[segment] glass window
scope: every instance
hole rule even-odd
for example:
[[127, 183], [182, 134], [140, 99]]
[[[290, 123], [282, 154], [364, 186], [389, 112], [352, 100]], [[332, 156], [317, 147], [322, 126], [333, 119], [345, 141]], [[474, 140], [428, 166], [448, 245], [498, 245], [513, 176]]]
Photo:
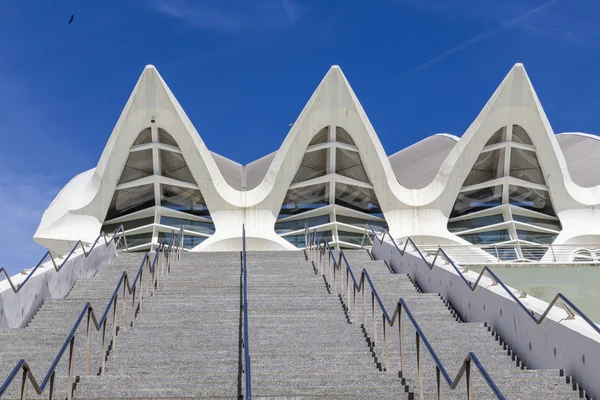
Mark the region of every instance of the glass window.
[[513, 214], [513, 220], [517, 221], [538, 226], [543, 228], [556, 230], [559, 231], [562, 229], [560, 222], [555, 220], [549, 220], [541, 218], [536, 218], [532, 217]]
[[209, 212], [202, 195], [200, 191], [196, 189], [192, 189], [169, 185], [161, 184], [161, 189], [162, 197], [161, 202], [162, 206], [175, 210], [199, 216], [208, 216]]
[[197, 246], [207, 239], [203, 237], [192, 236], [188, 235], [184, 235], [184, 239], [183, 240], [184, 242], [183, 247], [186, 249], [191, 249]]
[[575, 262], [590, 262], [594, 261], [594, 257], [591, 251], [587, 250], [578, 250], [575, 254], [573, 260]]
[[189, 220], [178, 218], [162, 216], [159, 222], [163, 225], [171, 226], [178, 229], [183, 225], [185, 230], [193, 231], [210, 235], [214, 234], [215, 230], [214, 224], [210, 222], [196, 221]]
[[494, 256], [499, 258], [504, 261], [508, 261], [517, 260], [518, 258], [516, 251], [514, 246], [507, 246], [501, 245], [503, 246], [487, 247], [483, 250], [485, 250]]
[[343, 128], [338, 126], [337, 128], [336, 126], [336, 141], [339, 142], [352, 145], [355, 145], [355, 143], [348, 132]]
[[538, 261], [542, 259], [547, 253], [551, 256], [551, 251], [544, 246], [523, 244], [518, 244], [517, 248], [520, 249], [522, 255], [522, 259], [532, 261]]
[[486, 146], [487, 146], [503, 142], [506, 140], [505, 134], [506, 130], [506, 127], [502, 127], [497, 131], [493, 134], [486, 144]]
[[154, 189], [154, 184], [149, 184], [126, 189], [116, 190], [111, 201], [105, 220], [109, 220], [151, 207], [155, 206]]
[[535, 152], [516, 148], [512, 148], [511, 151], [510, 172], [510, 176], [516, 178], [535, 183], [545, 185], [545, 180]]
[[126, 235], [127, 247], [130, 247], [129, 248], [147, 244], [150, 244], [152, 241], [152, 232], [147, 232], [149, 233], [137, 234], [132, 234], [134, 235], [128, 234]]
[[469, 186], [493, 180], [504, 176], [504, 159], [505, 149], [503, 148], [480, 154], [464, 182], [462, 186]]
[[192, 183], [196, 183], [182, 155], [182, 154], [166, 151], [161, 149], [159, 151], [161, 171], [161, 175], [163, 176], [181, 181]]
[[351, 244], [360, 245], [361, 245], [363, 239], [364, 233], [345, 232], [338, 229], [338, 240], [344, 242]]
[[545, 233], [537, 232], [533, 232], [521, 230], [517, 230], [517, 234], [519, 239], [531, 242], [543, 244], [552, 244], [557, 235], [558, 234]]
[[309, 218], [297, 220], [281, 222], [277, 222], [275, 225], [275, 229], [276, 233], [281, 234], [298, 230], [304, 229], [306, 223], [310, 227], [312, 227], [325, 224], [330, 222], [330, 218], [329, 214], [325, 215]]
[[337, 148], [336, 151], [336, 173], [350, 178], [365, 182], [369, 182], [367, 174], [362, 164], [359, 153], [345, 149]]
[[466, 230], [479, 228], [487, 226], [504, 222], [502, 215], [499, 214], [465, 220], [450, 222], [448, 223], [448, 227], [449, 231], [453, 233], [460, 232]]
[[474, 244], [492, 244], [511, 240], [508, 230], [504, 229], [502, 230], [498, 230], [462, 235], [460, 237]]
[[535, 211], [552, 216], [556, 216], [556, 215], [553, 209], [548, 191], [521, 187], [511, 185], [509, 188], [509, 203], [516, 206]]
[[313, 138], [309, 144], [309, 146], [315, 145], [323, 143], [328, 142], [329, 138], [329, 126], [327, 126], [319, 131]]
[[[207, 238], [203, 237], [200, 237], [188, 235], [184, 235], [183, 244], [184, 249], [191, 249], [197, 246], [203, 242]], [[169, 243], [171, 239], [171, 233], [158, 232], [158, 243], [164, 240]]]
[[151, 128], [147, 128], [143, 130], [142, 130], [134, 142], [133, 145], [138, 145], [150, 143], [152, 142], [152, 139]]
[[122, 222], [120, 223], [115, 223], [103, 225], [102, 229], [106, 234], [111, 233], [115, 231], [122, 224], [125, 231], [155, 223], [154, 222], [154, 216], [143, 218]]
[[166, 131], [164, 129], [160, 128], [158, 130], [158, 138], [159, 142], [165, 144], [170, 145], [176, 147], [178, 147], [178, 145], [174, 138]]
[[459, 193], [450, 216], [452, 218], [468, 214], [498, 206], [502, 204], [502, 185]]
[[313, 185], [289, 190], [286, 195], [281, 208], [279, 218], [297, 214], [329, 205], [329, 197], [328, 184], [323, 184], [319, 185]]
[[[305, 247], [305, 237], [303, 232], [302, 234], [294, 235], [287, 236], [283, 237], [285, 239], [296, 247], [301, 248]], [[332, 240], [332, 232], [330, 231], [326, 231], [322, 232], [318, 232], [317, 234], [319, 239], [324, 238], [329, 242], [333, 241]]]
[[529, 136], [526, 132], [521, 126], [517, 125], [513, 125], [512, 137], [512, 141], [529, 145], [533, 145], [533, 144]]
[[314, 178], [326, 175], [327, 173], [328, 154], [327, 153], [328, 149], [323, 149], [311, 152], [305, 154], [297, 173], [292, 183], [307, 181]]
[[148, 148], [147, 150], [137, 151], [130, 153], [120, 177], [119, 184], [125, 183], [153, 175], [153, 167], [152, 150]]
[[377, 216], [383, 218], [383, 215], [374, 191], [371, 189], [336, 182], [335, 187], [335, 204], [352, 209]]
[[361, 228], [365, 228], [367, 224], [370, 224], [372, 228], [376, 231], [381, 231], [381, 228], [387, 229], [387, 225], [385, 222], [368, 220], [360, 218], [344, 216], [345, 215], [336, 215], [336, 221], [342, 223], [349, 225], [355, 226]]

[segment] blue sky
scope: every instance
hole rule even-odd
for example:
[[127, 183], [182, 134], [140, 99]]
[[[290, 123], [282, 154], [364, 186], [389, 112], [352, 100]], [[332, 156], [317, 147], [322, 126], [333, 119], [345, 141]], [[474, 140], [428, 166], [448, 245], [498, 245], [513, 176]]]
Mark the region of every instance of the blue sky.
[[81, 171], [94, 167], [127, 99], [145, 65], [155, 64], [210, 149], [243, 164], [277, 149], [295, 119], [331, 64], [341, 65], [389, 155], [433, 133], [446, 132], [461, 136], [514, 63], [523, 61], [555, 132], [578, 131], [599, 134], [600, 76], [596, 71], [600, 61], [600, 4], [593, 0], [390, 0], [367, 1], [339, 0], [209, 0], [30, 1], [4, 0], [0, 2], [0, 160], [0, 239], [4, 256], [2, 266], [16, 272], [35, 263], [44, 252], [31, 239], [44, 209], [69, 179]]

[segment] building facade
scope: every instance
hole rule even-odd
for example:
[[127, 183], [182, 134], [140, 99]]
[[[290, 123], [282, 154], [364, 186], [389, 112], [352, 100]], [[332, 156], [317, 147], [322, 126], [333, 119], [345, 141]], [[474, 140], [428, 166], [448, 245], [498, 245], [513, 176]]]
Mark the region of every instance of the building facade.
[[[70, 249], [77, 240], [93, 241], [101, 230], [110, 231], [123, 223], [130, 250], [151, 250], [176, 227], [185, 226], [185, 247], [192, 251], [239, 250], [242, 223], [246, 226], [249, 250], [295, 249], [304, 247], [304, 224], [319, 230], [336, 248], [359, 248], [367, 224], [388, 230], [396, 239], [409, 236], [421, 244], [591, 244], [581, 252], [594, 252], [594, 244], [600, 245], [600, 137], [579, 133], [554, 134], [522, 64], [515, 65], [462, 137], [445, 134], [433, 135], [388, 157], [370, 121], [339, 67], [331, 67], [292, 126], [278, 151], [244, 166], [210, 151], [155, 68], [146, 66], [111, 135], [96, 168], [76, 175], [47, 207], [33, 240], [59, 254]], [[528, 258], [518, 250], [503, 249], [502, 258]]]

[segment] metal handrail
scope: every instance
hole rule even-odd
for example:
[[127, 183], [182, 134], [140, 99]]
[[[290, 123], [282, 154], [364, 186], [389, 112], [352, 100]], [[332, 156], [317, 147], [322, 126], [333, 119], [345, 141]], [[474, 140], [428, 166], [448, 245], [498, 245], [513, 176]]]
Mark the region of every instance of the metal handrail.
[[[21, 399], [27, 398], [27, 380], [31, 383], [36, 393], [41, 395], [49, 383], [49, 399], [54, 399], [54, 393], [56, 369], [66, 350], [69, 346], [69, 357], [67, 391], [67, 398], [71, 400], [73, 393], [73, 378], [75, 334], [87, 312], [86, 370], [86, 375], [90, 375], [91, 341], [92, 326], [98, 331], [102, 330], [101, 375], [105, 373], [106, 349], [106, 332], [107, 318], [111, 308], [113, 309], [112, 328], [112, 350], [116, 345], [116, 336], [117, 328], [116, 324], [118, 293], [123, 285], [122, 325], [126, 325], [127, 313], [127, 294], [132, 295], [132, 317], [131, 326], [134, 327], [136, 319], [142, 308], [143, 289], [143, 274], [145, 265], [151, 274], [152, 288], [151, 295], [154, 295], [154, 291], [158, 284], [158, 275], [156, 271], [158, 256], [162, 252], [165, 259], [165, 263], [168, 273], [170, 269], [171, 263], [170, 257], [174, 254], [180, 259], [183, 242], [183, 229], [179, 230], [177, 243], [174, 243], [175, 237], [173, 229], [167, 248], [164, 239], [159, 245], [151, 263], [149, 253], [145, 254], [138, 270], [131, 284], [127, 272], [123, 272], [109, 301], [99, 321], [90, 302], [86, 303], [41, 383], [39, 384], [25, 359], [19, 360], [0, 388], [0, 397], [3, 395], [18, 374], [22, 370]], [[146, 278], [146, 295], [150, 295], [149, 282]], [[136, 291], [139, 287], [140, 294], [136, 307]], [[163, 265], [159, 261], [159, 266]]]
[[[498, 276], [490, 269], [486, 266], [484, 266], [475, 282], [471, 283], [465, 276], [463, 272], [467, 272], [467, 270], [461, 271], [441, 247], [439, 247], [432, 262], [427, 261], [423, 254], [410, 237], [407, 238], [402, 251], [398, 246], [392, 237], [386, 229], [380, 239], [376, 233], [373, 229], [370, 224], [366, 224], [365, 231], [369, 229], [380, 244], [383, 244], [386, 233], [392, 243], [399, 253], [404, 257], [409, 242], [431, 271], [439, 255], [456, 271], [463, 282], [473, 291], [478, 287], [482, 277], [485, 275], [493, 281], [492, 286], [500, 285], [504, 290], [519, 306], [529, 317], [534, 322], [538, 325], [545, 319], [555, 304], [567, 313], [567, 320], [573, 320], [576, 314], [583, 319], [594, 331], [600, 334], [600, 326], [594, 323], [590, 318], [562, 293], [558, 293], [549, 304], [543, 313], [537, 318], [534, 311], [529, 309], [520, 299], [527, 296], [524, 292], [516, 296]], [[366, 236], [371, 240], [370, 236], [366, 232]]]
[[[42, 258], [32, 270], [28, 274], [28, 275], [24, 281], [18, 284], [14, 284], [5, 268], [0, 268], [0, 273], [3, 273], [6, 279], [9, 283], [14, 293], [18, 293], [20, 290], [29, 280], [34, 274], [38, 268], [42, 266], [49, 256], [56, 272], [59, 272], [65, 264], [80, 245], [83, 251], [83, 255], [87, 258], [101, 238], [104, 237], [105, 245], [107, 248], [113, 240], [116, 240], [115, 246], [117, 246], [121, 239], [124, 238], [126, 251], [127, 249], [127, 243], [123, 226], [121, 225], [113, 231], [111, 238], [107, 242], [105, 233], [101, 232], [93, 243], [90, 249], [86, 251], [85, 246], [82, 240], [79, 240], [74, 246], [60, 265], [57, 265], [55, 258], [50, 251], [47, 251]], [[119, 230], [123, 234], [119, 236]], [[118, 240], [114, 238], [118, 236]]]
[[249, 351], [248, 326], [248, 311], [247, 288], [247, 274], [246, 251], [246, 239], [245, 224], [242, 227], [242, 262], [243, 284], [243, 336], [244, 358], [245, 390], [245, 399], [252, 400], [251, 381], [251, 360]]
[[[469, 400], [474, 399], [473, 380], [471, 376], [471, 363], [475, 365], [494, 394], [499, 399], [506, 399], [487, 372], [484, 366], [473, 352], [469, 352], [463, 362], [459, 371], [453, 380], [437, 355], [403, 298], [399, 298], [391, 319], [366, 269], [362, 269], [358, 283], [350, 265], [347, 260], [343, 250], [340, 250], [339, 261], [336, 261], [328, 241], [323, 238], [320, 243], [317, 239], [316, 254], [328, 253], [328, 265], [333, 264], [333, 287], [337, 291], [336, 269], [341, 275], [341, 265], [343, 260], [346, 267], [346, 288], [348, 292], [348, 304], [350, 300], [350, 278], [353, 282], [354, 302], [354, 316], [356, 321], [357, 317], [356, 292], [362, 293], [363, 313], [363, 326], [366, 327], [366, 307], [365, 278], [371, 289], [371, 296], [373, 331], [373, 343], [377, 343], [377, 325], [375, 315], [375, 299], [382, 313], [382, 318], [384, 342], [384, 351], [386, 371], [389, 371], [388, 336], [387, 324], [392, 328], [398, 320], [400, 349], [400, 371], [405, 374], [404, 341], [404, 327], [402, 321], [402, 311], [405, 311], [416, 331], [417, 370], [419, 399], [423, 399], [422, 360], [420, 354], [421, 340], [428, 350], [436, 365], [437, 389], [438, 399], [442, 399], [442, 390], [441, 377], [443, 377], [450, 389], [455, 389], [463, 378], [466, 374], [467, 396]], [[313, 243], [318, 235], [316, 231], [310, 232], [306, 226], [307, 243]], [[343, 276], [339, 279], [343, 290]], [[316, 257], [312, 251], [313, 263]], [[322, 256], [317, 262], [322, 263]]]

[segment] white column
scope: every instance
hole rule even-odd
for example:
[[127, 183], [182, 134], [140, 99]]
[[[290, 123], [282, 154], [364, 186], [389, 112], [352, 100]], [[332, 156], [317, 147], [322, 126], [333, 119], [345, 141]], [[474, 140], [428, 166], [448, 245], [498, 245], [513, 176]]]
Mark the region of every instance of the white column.
[[[154, 186], [155, 204], [157, 208], [155, 212], [154, 227], [153, 225], [152, 240], [151, 251], [154, 251], [156, 247], [156, 243], [158, 242], [158, 234], [156, 224], [160, 222], [160, 213], [158, 212], [158, 206], [160, 206], [160, 197], [161, 199], [160, 185], [156, 179], [155, 180]], [[161, 173], [160, 166], [159, 150], [155, 144], [159, 142], [158, 137], [158, 128], [154, 123], [151, 128], [153, 146], [152, 150], [153, 164], [153, 172], [155, 176], [160, 176]]]

